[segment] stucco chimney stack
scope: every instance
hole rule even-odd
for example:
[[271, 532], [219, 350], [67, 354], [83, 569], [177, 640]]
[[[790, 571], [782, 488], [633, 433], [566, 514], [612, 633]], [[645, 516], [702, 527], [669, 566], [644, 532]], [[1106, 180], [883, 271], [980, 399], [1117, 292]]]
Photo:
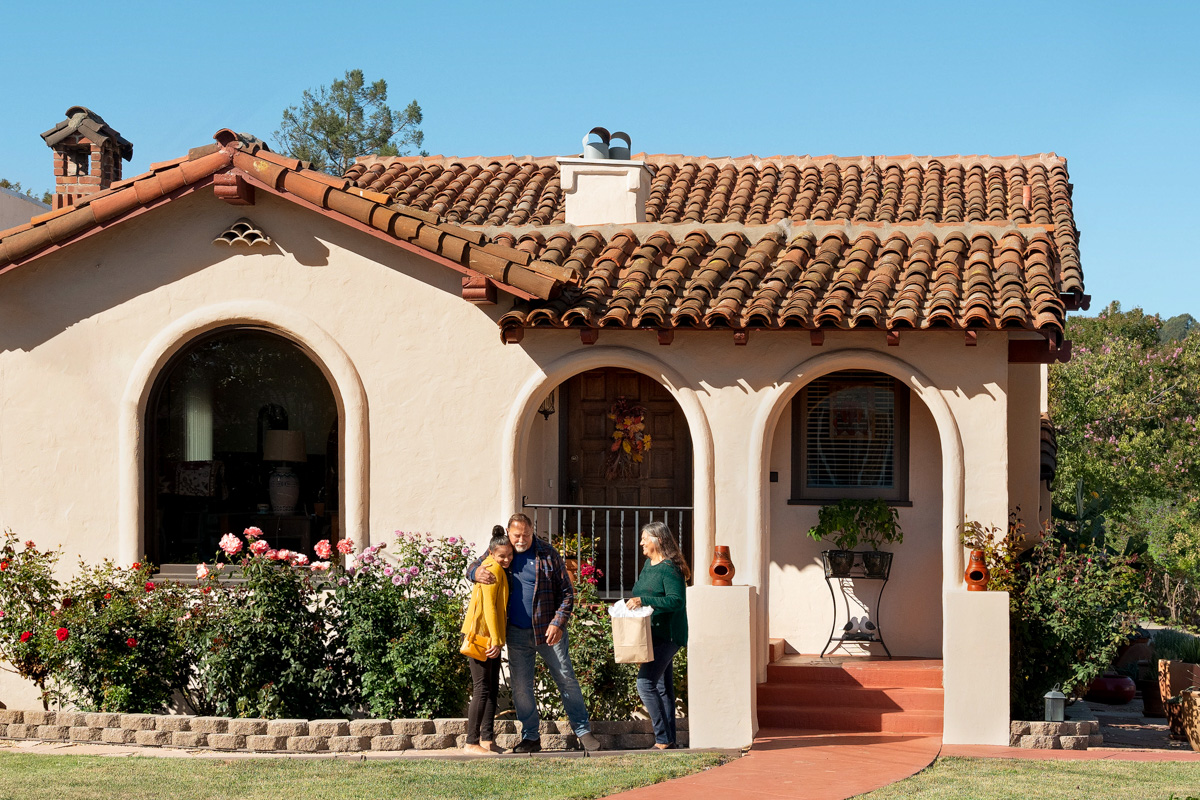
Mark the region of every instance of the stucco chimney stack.
[[605, 128], [595, 127], [583, 139], [583, 155], [579, 158], [559, 158], [560, 180], [565, 199], [565, 221], [569, 224], [585, 225], [596, 224], [625, 224], [646, 221], [645, 210], [653, 171], [644, 162], [630, 160], [631, 142], [629, 135], [623, 132], [609, 133]]
[[108, 188], [122, 177], [122, 160], [132, 160], [133, 146], [97, 114], [84, 106], [73, 106], [66, 111], [66, 119], [41, 135], [54, 154], [54, 170], [56, 189], [53, 206], [57, 209], [72, 205], [81, 198]]

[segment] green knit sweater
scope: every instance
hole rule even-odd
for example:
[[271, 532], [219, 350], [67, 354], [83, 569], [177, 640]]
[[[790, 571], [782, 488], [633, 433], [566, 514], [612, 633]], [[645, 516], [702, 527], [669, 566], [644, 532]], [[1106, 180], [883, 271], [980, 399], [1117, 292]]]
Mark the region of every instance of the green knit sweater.
[[644, 605], [654, 607], [651, 622], [652, 641], [656, 642], [670, 641], [682, 647], [687, 643], [688, 631], [685, 594], [686, 584], [680, 571], [672, 561], [665, 559], [655, 566], [648, 559], [631, 591], [632, 595], [639, 598]]

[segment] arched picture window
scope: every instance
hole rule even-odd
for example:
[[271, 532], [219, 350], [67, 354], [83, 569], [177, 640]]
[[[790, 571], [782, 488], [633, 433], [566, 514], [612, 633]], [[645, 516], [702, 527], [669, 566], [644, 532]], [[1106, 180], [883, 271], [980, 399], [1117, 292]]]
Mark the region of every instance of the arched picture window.
[[801, 390], [792, 407], [793, 467], [792, 502], [826, 502], [843, 498], [880, 498], [895, 502], [908, 501], [908, 461], [909, 389], [891, 376], [869, 371], [845, 370], [815, 379]]
[[336, 400], [327, 378], [305, 349], [277, 334], [256, 328], [231, 328], [213, 332], [191, 343], [171, 360], [158, 379], [148, 405], [146, 489], [146, 551], [156, 564], [191, 564], [213, 560], [221, 535], [254, 526], [261, 528], [272, 547], [294, 549], [312, 557], [312, 545], [322, 538], [339, 539], [339, 421]]

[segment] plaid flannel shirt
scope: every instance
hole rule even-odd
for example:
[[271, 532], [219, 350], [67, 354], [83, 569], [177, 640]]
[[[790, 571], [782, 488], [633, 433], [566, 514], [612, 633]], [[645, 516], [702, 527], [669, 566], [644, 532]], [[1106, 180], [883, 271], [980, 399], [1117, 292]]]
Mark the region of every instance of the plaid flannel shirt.
[[[536, 566], [532, 617], [534, 634], [538, 641], [544, 641], [548, 626], [554, 624], [565, 632], [573, 610], [574, 590], [561, 556], [553, 546], [534, 535], [533, 546]], [[488, 553], [484, 553], [467, 567], [466, 575], [469, 580], [474, 581], [475, 570], [482, 564]], [[510, 597], [520, 596], [520, 589], [510, 584]]]

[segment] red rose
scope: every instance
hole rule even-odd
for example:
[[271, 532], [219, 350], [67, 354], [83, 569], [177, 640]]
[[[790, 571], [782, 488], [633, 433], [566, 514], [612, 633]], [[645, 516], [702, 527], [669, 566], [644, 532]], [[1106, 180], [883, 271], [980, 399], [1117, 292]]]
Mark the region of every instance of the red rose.
[[7, 570], [8, 566], [9, 566], [8, 561], [0, 561], [0, 571], [2, 571]]
[[151, 592], [156, 588], [154, 582], [148, 581], [145, 585], [145, 592]]
[[131, 564], [131, 569], [136, 570], [140, 570], [141, 568], [141, 563], [139, 562], [133, 562], [132, 566]]
[[104, 599], [108, 600], [112, 597], [111, 593], [105, 593], [104, 595]]
[[137, 639], [131, 637], [126, 640], [126, 644], [131, 648], [137, 647]]
[[69, 636], [69, 631], [66, 627], [61, 627], [56, 630], [56, 635], [59, 641], [62, 642], [66, 640]]
[[209, 594], [211, 591], [211, 587], [206, 586], [202, 588], [202, 592], [205, 594]]
[[20, 638], [20, 642], [25, 643], [31, 638], [32, 634], [29, 630], [21, 633]]

